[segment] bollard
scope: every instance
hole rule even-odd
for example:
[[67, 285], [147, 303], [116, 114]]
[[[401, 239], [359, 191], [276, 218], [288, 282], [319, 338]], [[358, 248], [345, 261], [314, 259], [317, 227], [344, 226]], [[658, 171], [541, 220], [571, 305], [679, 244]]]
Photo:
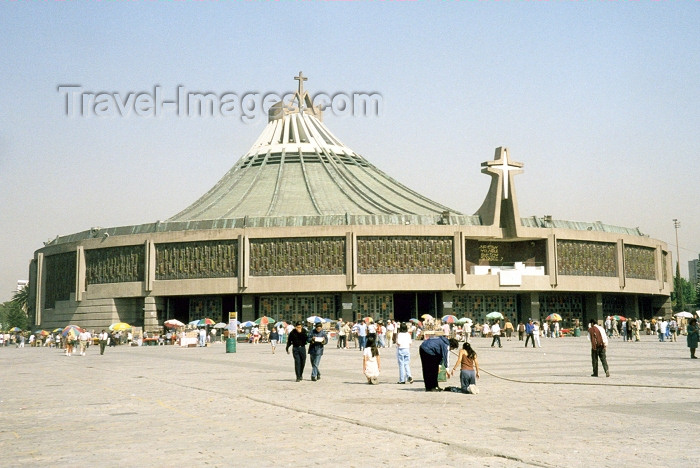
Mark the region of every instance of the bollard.
[[235, 337], [231, 338], [230, 337], [226, 339], [226, 353], [236, 353], [236, 339]]

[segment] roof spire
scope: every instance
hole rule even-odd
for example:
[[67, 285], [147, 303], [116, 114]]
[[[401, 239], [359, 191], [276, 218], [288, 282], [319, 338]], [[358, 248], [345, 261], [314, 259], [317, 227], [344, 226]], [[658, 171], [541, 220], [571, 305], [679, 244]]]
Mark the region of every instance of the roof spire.
[[304, 77], [302, 71], [300, 71], [298, 76], [293, 78], [298, 81], [298, 90], [295, 96], [298, 101], [300, 111], [304, 106], [304, 101], [308, 94], [304, 89], [303, 82], [308, 80], [308, 77]]

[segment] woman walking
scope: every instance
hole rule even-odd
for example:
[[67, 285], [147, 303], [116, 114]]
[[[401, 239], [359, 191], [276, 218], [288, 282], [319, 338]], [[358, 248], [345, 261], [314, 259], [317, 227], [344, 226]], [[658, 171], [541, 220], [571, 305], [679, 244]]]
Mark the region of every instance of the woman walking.
[[412, 342], [411, 335], [408, 331], [408, 326], [402, 322], [399, 328], [399, 332], [396, 337], [397, 353], [397, 358], [399, 370], [399, 379], [398, 384], [413, 383], [413, 379], [411, 375], [410, 362], [410, 347]]

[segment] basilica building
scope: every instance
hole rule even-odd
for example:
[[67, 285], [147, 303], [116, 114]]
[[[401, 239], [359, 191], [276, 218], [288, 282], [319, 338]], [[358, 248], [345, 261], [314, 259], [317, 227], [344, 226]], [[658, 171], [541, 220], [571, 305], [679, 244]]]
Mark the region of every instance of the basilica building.
[[612, 315], [646, 318], [670, 313], [671, 259], [667, 243], [643, 235], [637, 228], [520, 215], [515, 187], [516, 175], [523, 173], [523, 164], [515, 161], [506, 147], [496, 148], [493, 158], [481, 164], [481, 172], [492, 180], [483, 202], [474, 214], [463, 214], [406, 187], [340, 141], [323, 123], [321, 110], [312, 103], [300, 73], [298, 90], [290, 102], [278, 103], [269, 110], [268, 123], [249, 151], [207, 192], [189, 206], [164, 221], [140, 225], [92, 229], [58, 237], [36, 251], [30, 265], [30, 293], [34, 326], [47, 329], [73, 323], [96, 330], [122, 320], [149, 331], [160, 329], [164, 321], [173, 318], [186, 322], [204, 317], [226, 322], [233, 315], [243, 322], [265, 315], [284, 320], [300, 320], [312, 315], [350, 320], [366, 317], [404, 321], [427, 313], [437, 317], [450, 314], [482, 322], [488, 312], [499, 311], [512, 320], [541, 319], [554, 312], [562, 315], [564, 328], [580, 321]]

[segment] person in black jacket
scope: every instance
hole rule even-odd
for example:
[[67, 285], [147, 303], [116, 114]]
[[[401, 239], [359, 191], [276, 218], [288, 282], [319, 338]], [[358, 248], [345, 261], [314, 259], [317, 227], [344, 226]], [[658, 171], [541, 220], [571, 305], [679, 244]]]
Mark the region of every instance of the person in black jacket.
[[295, 322], [295, 327], [289, 334], [286, 347], [287, 354], [289, 354], [290, 345], [293, 349], [293, 355], [295, 364], [296, 382], [300, 382], [303, 378], [303, 374], [306, 358], [306, 345], [308, 341], [308, 336], [306, 331], [303, 327], [302, 322]]

